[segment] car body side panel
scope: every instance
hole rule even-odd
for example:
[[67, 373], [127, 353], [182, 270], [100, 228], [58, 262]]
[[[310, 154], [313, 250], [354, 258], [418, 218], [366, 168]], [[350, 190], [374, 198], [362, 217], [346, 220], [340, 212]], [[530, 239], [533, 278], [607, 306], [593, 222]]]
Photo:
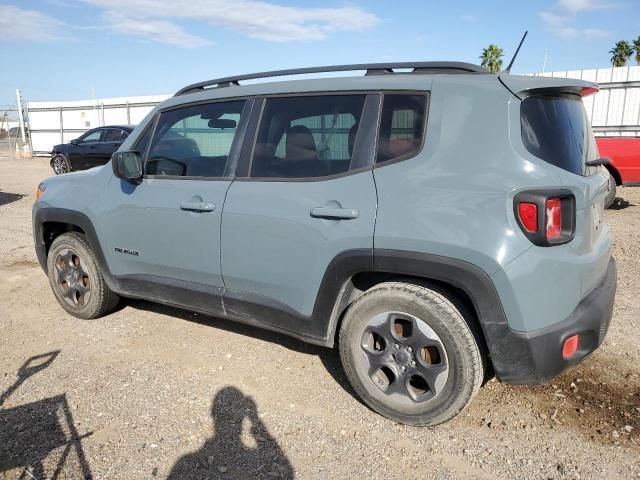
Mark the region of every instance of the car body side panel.
[[600, 137], [596, 139], [600, 155], [611, 158], [612, 165], [618, 172], [621, 178], [622, 184], [634, 183], [635, 184], [640, 184], [640, 138], [608, 137]]

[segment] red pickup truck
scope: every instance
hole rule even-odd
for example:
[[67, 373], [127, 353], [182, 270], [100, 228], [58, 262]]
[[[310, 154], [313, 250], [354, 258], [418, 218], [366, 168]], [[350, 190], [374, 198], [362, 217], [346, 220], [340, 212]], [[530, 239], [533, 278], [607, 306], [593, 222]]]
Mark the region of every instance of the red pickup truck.
[[611, 186], [612, 192], [607, 200], [608, 206], [612, 203], [615, 197], [615, 187], [620, 185], [629, 186], [640, 186], [640, 137], [597, 137], [596, 140], [600, 156], [611, 158], [611, 163], [606, 166], [610, 173], [612, 178]]

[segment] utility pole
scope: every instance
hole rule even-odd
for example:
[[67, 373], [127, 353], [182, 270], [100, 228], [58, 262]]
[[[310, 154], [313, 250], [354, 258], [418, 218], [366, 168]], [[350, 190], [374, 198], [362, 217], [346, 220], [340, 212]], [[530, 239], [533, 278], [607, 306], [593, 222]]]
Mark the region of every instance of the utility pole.
[[545, 50], [544, 60], [542, 70], [543, 75], [545, 72], [547, 61], [548, 54], [548, 50]]
[[26, 143], [25, 126], [24, 113], [23, 111], [21, 93], [19, 89], [16, 89], [16, 94], [20, 127], [21, 131], [21, 136], [23, 144], [23, 150], [22, 155], [26, 158], [31, 158], [31, 153], [30, 146]]

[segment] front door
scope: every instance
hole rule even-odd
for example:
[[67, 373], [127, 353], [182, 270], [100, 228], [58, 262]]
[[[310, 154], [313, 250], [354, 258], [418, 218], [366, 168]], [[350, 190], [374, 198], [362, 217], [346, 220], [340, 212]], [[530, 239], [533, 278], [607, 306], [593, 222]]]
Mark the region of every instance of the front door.
[[313, 319], [313, 313], [319, 289], [329, 265], [338, 255], [356, 251], [361, 255], [372, 256], [376, 194], [370, 163], [373, 157], [366, 158], [366, 144], [375, 140], [375, 120], [363, 128], [364, 117], [371, 116], [364, 104], [377, 105], [376, 95], [368, 103], [366, 94], [294, 96], [267, 99], [262, 113], [249, 174], [244, 178], [237, 178], [229, 189], [223, 215], [222, 244], [222, 270], [225, 281], [224, 306], [229, 315], [318, 338], [322, 335], [320, 324], [324, 319]]
[[224, 199], [232, 180], [226, 167], [237, 148], [233, 149], [234, 143], [243, 141], [237, 133], [243, 113], [244, 99], [182, 107], [161, 112], [149, 148], [141, 147], [149, 142], [150, 129], [139, 139], [134, 148], [147, 151], [142, 182], [137, 186], [113, 176], [107, 194], [101, 236], [107, 242], [102, 248], [107, 251], [112, 273], [124, 288], [135, 292], [136, 288], [142, 288], [156, 300], [214, 312], [219, 305], [223, 285], [220, 268], [220, 225]]
[[100, 154], [100, 146], [105, 130], [100, 128], [88, 132], [78, 138], [77, 142], [69, 147], [69, 158], [73, 170], [84, 170], [92, 167], [96, 165]]

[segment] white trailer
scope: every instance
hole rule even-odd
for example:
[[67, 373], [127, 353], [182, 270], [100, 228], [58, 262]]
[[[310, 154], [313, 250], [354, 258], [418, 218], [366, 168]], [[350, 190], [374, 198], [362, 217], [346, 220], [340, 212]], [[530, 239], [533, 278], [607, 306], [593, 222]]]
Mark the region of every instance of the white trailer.
[[48, 155], [54, 145], [67, 142], [78, 137], [88, 130], [101, 126], [118, 124], [122, 125], [139, 123], [157, 104], [169, 97], [169, 95], [156, 95], [152, 96], [122, 97], [103, 99], [57, 102], [28, 102], [28, 121], [33, 152], [36, 155]]

